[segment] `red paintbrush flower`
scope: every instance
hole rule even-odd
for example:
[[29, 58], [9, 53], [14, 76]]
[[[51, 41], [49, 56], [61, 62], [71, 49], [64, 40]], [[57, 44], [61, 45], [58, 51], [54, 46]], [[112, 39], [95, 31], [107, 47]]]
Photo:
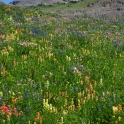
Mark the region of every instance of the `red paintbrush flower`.
[[2, 32], [0, 32], [0, 38], [2, 36]]
[[16, 29], [17, 33], [21, 33], [21, 29], [17, 29], [17, 31]]
[[3, 105], [3, 106], [0, 107], [0, 113], [2, 113], [5, 114], [3, 113], [10, 114], [11, 114], [11, 112], [8, 107], [7, 107]]

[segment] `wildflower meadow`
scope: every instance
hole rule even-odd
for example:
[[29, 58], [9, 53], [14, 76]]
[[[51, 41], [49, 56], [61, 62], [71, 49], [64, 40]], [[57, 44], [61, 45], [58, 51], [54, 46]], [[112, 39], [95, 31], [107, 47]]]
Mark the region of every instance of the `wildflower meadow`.
[[114, 20], [100, 20], [91, 18], [85, 15], [80, 17], [59, 15], [50, 13], [36, 12], [23, 8], [0, 5], [0, 124], [78, 124], [124, 124], [124, 18]]

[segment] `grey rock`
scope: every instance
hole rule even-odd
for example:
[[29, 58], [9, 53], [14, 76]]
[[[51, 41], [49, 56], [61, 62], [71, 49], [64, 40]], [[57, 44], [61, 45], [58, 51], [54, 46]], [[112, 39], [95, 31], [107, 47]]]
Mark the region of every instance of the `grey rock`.
[[63, 0], [43, 0], [42, 4], [45, 5], [50, 5], [58, 3], [63, 3]]
[[80, 0], [69, 0], [69, 2], [74, 3], [80, 2]]
[[76, 15], [80, 16], [85, 15], [89, 16], [93, 18], [102, 19], [115, 19], [119, 18], [124, 17], [124, 0], [110, 0], [112, 1], [108, 0], [110, 1], [99, 2], [88, 5], [88, 7], [77, 10], [72, 10], [64, 12], [63, 13], [64, 15], [69, 16], [78, 16]]
[[114, 19], [122, 17], [124, 13], [124, 0], [112, 0], [108, 2], [99, 2], [93, 5], [93, 6], [86, 9], [86, 13], [92, 17], [104, 19], [109, 18], [107, 19], [116, 18]]

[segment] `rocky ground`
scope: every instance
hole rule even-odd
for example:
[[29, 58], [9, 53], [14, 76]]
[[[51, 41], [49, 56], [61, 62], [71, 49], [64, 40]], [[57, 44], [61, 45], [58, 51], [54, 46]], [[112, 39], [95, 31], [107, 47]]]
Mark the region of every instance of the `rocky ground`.
[[120, 18], [124, 17], [124, 0], [112, 0], [108, 2], [104, 1], [105, 2], [100, 2], [93, 4], [88, 5], [86, 8], [79, 9], [75, 10], [65, 11], [57, 11], [58, 14], [63, 14], [67, 16], [75, 15], [76, 16], [88, 15], [88, 16], [99, 19], [113, 19]]
[[101, 19], [99, 18], [105, 19], [107, 18], [112, 19], [110, 18], [114, 19], [124, 17], [124, 0], [112, 0], [109, 2], [100, 2], [90, 6], [91, 7], [86, 8], [85, 10], [86, 14], [91, 15], [89, 16], [97, 18]]

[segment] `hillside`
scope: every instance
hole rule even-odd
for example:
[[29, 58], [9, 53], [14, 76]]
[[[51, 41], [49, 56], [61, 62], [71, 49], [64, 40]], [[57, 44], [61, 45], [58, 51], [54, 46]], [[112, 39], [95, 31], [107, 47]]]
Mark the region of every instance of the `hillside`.
[[62, 14], [66, 16], [81, 16], [85, 14], [88, 16], [92, 17], [93, 18], [102, 19], [106, 19], [106, 18], [110, 19], [123, 18], [124, 16], [124, 1], [122, 0], [106, 0], [108, 1], [104, 0], [101, 0], [96, 2], [96, 0], [92, 0], [92, 3], [91, 0], [84, 0], [83, 2], [79, 2], [74, 4], [70, 4], [70, 3], [66, 5], [57, 5], [47, 6], [43, 6], [29, 7], [30, 10], [39, 12], [40, 13], [41, 11], [46, 13], [50, 12], [48, 13], [53, 13]]
[[[67, 16], [71, 16], [75, 15], [77, 16], [81, 16], [85, 14], [91, 17], [101, 19], [106, 19], [104, 18], [112, 19], [119, 18], [123, 17], [124, 13], [124, 0], [90, 0], [85, 0], [78, 2], [74, 3], [68, 2], [61, 0], [34, 0], [36, 1], [30, 0], [21, 0], [19, 1], [15, 1], [14, 0], [13, 5], [24, 7], [33, 11], [36, 11], [40, 13], [41, 11], [46, 13], [48, 12], [52, 13], [63, 14]], [[12, 4], [13, 3], [9, 4], [12, 5]]]
[[64, 3], [64, 1], [62, 0], [34, 0], [36, 1], [32, 0], [15, 0], [9, 4], [20, 6], [30, 6], [43, 5], [51, 5], [59, 3]]

